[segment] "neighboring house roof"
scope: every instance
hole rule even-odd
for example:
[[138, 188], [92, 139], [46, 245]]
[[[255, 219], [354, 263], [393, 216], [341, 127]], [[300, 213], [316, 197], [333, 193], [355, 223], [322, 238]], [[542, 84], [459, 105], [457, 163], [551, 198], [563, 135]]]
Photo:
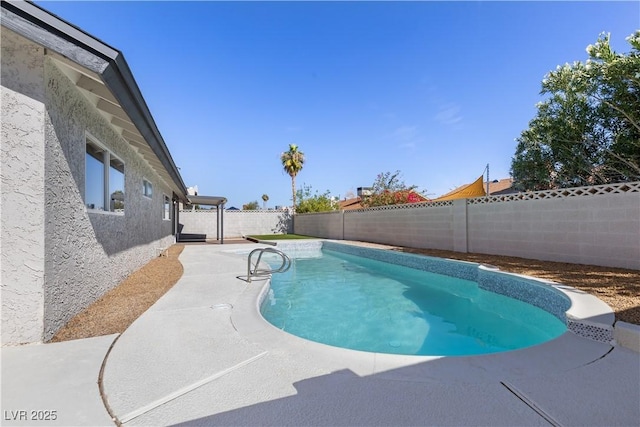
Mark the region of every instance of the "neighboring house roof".
[[[506, 179], [495, 180], [489, 183], [489, 194], [492, 195], [513, 193], [518, 191], [512, 188], [513, 182], [513, 178], [504, 178]], [[346, 199], [338, 202], [339, 208], [341, 210], [349, 210], [362, 209], [360, 196], [355, 198]], [[463, 193], [467, 189], [479, 183], [478, 180], [471, 183], [465, 184], [431, 201], [445, 200], [449, 200], [450, 196]], [[418, 193], [414, 193], [419, 197], [419, 201], [413, 203], [425, 202], [430, 200]], [[483, 184], [483, 188], [486, 189], [486, 180]]]
[[[513, 187], [513, 182], [514, 182], [512, 178], [504, 178], [506, 179], [495, 180], [489, 183], [489, 195], [505, 194], [517, 192]], [[485, 186], [486, 188], [486, 181]]]
[[2, 1], [2, 26], [46, 48], [46, 53], [56, 64], [75, 84], [80, 91], [100, 112], [120, 134], [158, 174], [179, 197], [186, 201], [187, 190], [175, 164], [147, 106], [142, 94], [122, 53], [80, 29], [32, 3], [24, 1]]
[[363, 207], [360, 202], [361, 202], [360, 196], [355, 198], [352, 198], [343, 200], [338, 202], [339, 211], [340, 210], [347, 210], [362, 209]]
[[[350, 210], [363, 209], [364, 207], [361, 203], [361, 197], [357, 197], [343, 200], [338, 202], [339, 210]], [[419, 193], [412, 191], [409, 193], [413, 196], [409, 199], [413, 201], [409, 201], [409, 203], [420, 203], [429, 201], [430, 200]]]

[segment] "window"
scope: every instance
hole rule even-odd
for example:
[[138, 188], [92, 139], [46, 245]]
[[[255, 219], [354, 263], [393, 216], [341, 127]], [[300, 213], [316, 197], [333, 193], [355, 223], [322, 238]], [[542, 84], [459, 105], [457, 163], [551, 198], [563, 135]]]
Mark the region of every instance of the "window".
[[166, 195], [162, 195], [164, 196], [163, 215], [163, 219], [166, 220], [170, 220], [171, 218], [171, 199]]
[[86, 143], [85, 170], [85, 204], [88, 209], [99, 211], [116, 212], [124, 213], [124, 162], [115, 156], [92, 139], [87, 138]]
[[110, 156], [109, 181], [109, 192], [110, 202], [109, 200], [110, 211], [115, 212], [124, 212], [124, 163], [115, 157]]
[[152, 198], [153, 192], [153, 186], [150, 182], [145, 179], [143, 179], [143, 194], [145, 197]]
[[86, 147], [85, 176], [85, 204], [88, 209], [104, 210], [104, 198], [104, 151], [97, 147], [87, 141]]

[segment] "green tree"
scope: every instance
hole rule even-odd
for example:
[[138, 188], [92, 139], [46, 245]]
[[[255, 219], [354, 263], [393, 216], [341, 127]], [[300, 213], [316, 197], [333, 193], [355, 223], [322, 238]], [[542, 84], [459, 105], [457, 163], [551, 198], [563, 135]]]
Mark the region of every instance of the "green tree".
[[124, 209], [124, 192], [121, 190], [115, 190], [111, 195], [111, 202], [113, 205], [113, 209], [119, 210]]
[[262, 196], [263, 204], [263, 209], [266, 209], [267, 205], [267, 201], [269, 200], [269, 196], [267, 194], [263, 194]]
[[415, 193], [417, 186], [413, 185], [406, 185], [402, 178], [402, 173], [398, 170], [394, 173], [386, 172], [378, 174], [372, 186], [372, 195], [364, 196], [361, 204], [365, 207], [372, 207], [408, 203], [414, 201]]
[[537, 115], [517, 140], [516, 152], [512, 160], [511, 171], [516, 187], [522, 190], [536, 190], [640, 180], [640, 31], [627, 38], [632, 48], [629, 54], [617, 54], [610, 48], [610, 35], [600, 35], [596, 43], [587, 47], [588, 59], [584, 62], [576, 62], [559, 66], [543, 79], [541, 94], [549, 96], [537, 105]]
[[253, 201], [246, 204], [244, 204], [242, 209], [245, 210], [257, 210], [259, 206], [258, 202], [257, 201]]
[[285, 152], [281, 153], [280, 159], [284, 170], [291, 178], [292, 186], [292, 199], [294, 210], [296, 205], [296, 198], [295, 179], [297, 175], [302, 169], [305, 161], [305, 157], [303, 152], [299, 151], [297, 144], [289, 144], [289, 150]]
[[328, 190], [324, 194], [319, 194], [317, 190], [312, 195], [312, 187], [303, 184], [301, 189], [297, 190], [296, 195], [298, 202], [296, 209], [296, 213], [302, 213], [323, 212], [334, 211], [338, 209], [338, 205]]

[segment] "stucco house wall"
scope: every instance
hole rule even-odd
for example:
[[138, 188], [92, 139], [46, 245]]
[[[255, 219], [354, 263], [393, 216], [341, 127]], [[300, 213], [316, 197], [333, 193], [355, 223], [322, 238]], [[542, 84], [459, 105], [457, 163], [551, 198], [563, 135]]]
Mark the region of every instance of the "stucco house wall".
[[[163, 219], [164, 196], [175, 197], [174, 192], [158, 174], [87, 99], [41, 45], [5, 27], [3, 22], [1, 38], [2, 103], [1, 226], [2, 345], [48, 341], [68, 321], [138, 268], [158, 254], [157, 248], [164, 248], [176, 241], [172, 231], [172, 221]], [[86, 139], [88, 134], [124, 162], [125, 214], [85, 209], [85, 173]], [[153, 184], [153, 195], [149, 198], [142, 195], [143, 178]], [[96, 67], [107, 66], [95, 58]]]
[[1, 35], [1, 115], [2, 119], [1, 168], [1, 198], [0, 213], [1, 235], [0, 245], [2, 304], [2, 342], [32, 342], [42, 340], [42, 331], [44, 307], [44, 261], [45, 257], [44, 240], [45, 159], [44, 128], [45, 117], [44, 56], [42, 48], [3, 29]]
[[[45, 260], [44, 339], [47, 340], [72, 317], [157, 254], [156, 247], [166, 247], [175, 241], [172, 235], [171, 221], [163, 220], [163, 193], [171, 196], [171, 192], [126, 141], [122, 139], [49, 58], [45, 58], [46, 103], [45, 140], [46, 151], [45, 168]], [[84, 204], [86, 131], [125, 162], [125, 215], [87, 211]], [[152, 198], [144, 197], [142, 193], [143, 178], [153, 184]]]

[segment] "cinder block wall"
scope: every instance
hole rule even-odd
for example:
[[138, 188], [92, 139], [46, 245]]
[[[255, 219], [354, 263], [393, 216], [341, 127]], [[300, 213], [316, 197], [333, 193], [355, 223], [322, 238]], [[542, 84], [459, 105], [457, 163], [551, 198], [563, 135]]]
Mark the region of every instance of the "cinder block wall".
[[221, 222], [223, 226], [223, 235], [218, 237], [217, 228], [218, 215], [215, 209], [209, 210], [180, 210], [179, 221], [182, 227], [181, 234], [204, 234], [210, 239], [215, 239], [219, 237], [232, 238], [253, 234], [276, 234], [289, 233], [293, 231], [291, 215], [286, 211], [265, 211], [261, 210], [251, 211], [229, 211], [219, 212]]
[[640, 192], [635, 193], [598, 195], [589, 197], [570, 197], [558, 199], [518, 201], [503, 203], [477, 204], [468, 206], [468, 251], [546, 260], [640, 269]]
[[452, 243], [453, 239], [452, 206], [442, 206], [426, 208], [404, 205], [404, 208], [389, 208], [377, 210], [362, 210], [345, 212], [344, 239], [349, 240], [360, 240], [378, 243], [422, 248], [453, 249]]
[[319, 213], [300, 215], [295, 215], [295, 230], [305, 230], [299, 233], [300, 234], [312, 236], [321, 236], [325, 238], [340, 240], [344, 239], [344, 212], [340, 211], [335, 212]]
[[294, 233], [326, 238], [364, 241], [419, 248], [428, 248], [512, 256], [535, 259], [636, 269], [640, 269], [640, 182], [503, 196], [457, 200], [432, 204], [394, 206], [335, 213], [295, 215]]

